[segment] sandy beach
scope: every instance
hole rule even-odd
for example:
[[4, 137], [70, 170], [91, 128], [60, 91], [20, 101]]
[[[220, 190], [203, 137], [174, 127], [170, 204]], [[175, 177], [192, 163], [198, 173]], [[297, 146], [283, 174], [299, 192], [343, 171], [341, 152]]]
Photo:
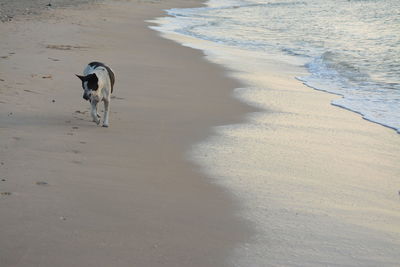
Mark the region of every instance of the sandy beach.
[[[0, 24], [1, 39], [0, 46], [0, 180], [0, 205], [1, 221], [0, 266], [217, 266], [230, 265], [226, 261], [234, 246], [248, 237], [249, 228], [236, 216], [237, 203], [225, 189], [208, 182], [208, 178], [184, 158], [190, 145], [206, 137], [212, 125], [233, 122], [250, 109], [229, 97], [231, 90], [239, 84], [225, 76], [223, 69], [202, 59], [202, 53], [161, 38], [156, 32], [149, 29], [146, 20], [162, 15], [165, 8], [201, 5], [201, 1], [115, 1], [44, 11], [38, 16], [17, 16], [12, 22]], [[88, 103], [83, 100], [80, 81], [73, 74], [82, 72], [86, 64], [94, 60], [102, 61], [113, 67], [117, 78], [114, 97], [111, 104], [110, 128], [97, 127], [90, 119]]]
[[[392, 130], [362, 119], [358, 114], [330, 105], [337, 96], [313, 90], [294, 78], [303, 75], [306, 69], [270, 59], [259, 74], [249, 71], [231, 72], [216, 63], [242, 64], [240, 56], [257, 59], [257, 55], [245, 55], [233, 50], [223, 51], [227, 58], [205, 57], [203, 52], [178, 44], [197, 41], [180, 36], [168, 37], [178, 42], [159, 37], [160, 33], [149, 29], [150, 20], [165, 15], [164, 8], [202, 6], [201, 0], [164, 0], [74, 1], [76, 7], [60, 0], [53, 2], [52, 8], [38, 8], [27, 13], [25, 3], [13, 6], [7, 1], [2, 13], [0, 54], [0, 266], [325, 266], [329, 265], [358, 266], [397, 265], [400, 234], [398, 208], [399, 194], [399, 135]], [[90, 61], [102, 61], [111, 66], [116, 74], [115, 92], [111, 101], [110, 128], [101, 128], [91, 121], [88, 103], [82, 99], [81, 82], [75, 77]], [[261, 94], [252, 94], [243, 89], [246, 85], [269, 89]], [[237, 99], [241, 99], [261, 108], [257, 109]], [[259, 122], [264, 128], [251, 127]], [[36, 0], [42, 6], [48, 1]], [[238, 79], [254, 83], [243, 84]], [[241, 179], [242, 172], [249, 180]]]

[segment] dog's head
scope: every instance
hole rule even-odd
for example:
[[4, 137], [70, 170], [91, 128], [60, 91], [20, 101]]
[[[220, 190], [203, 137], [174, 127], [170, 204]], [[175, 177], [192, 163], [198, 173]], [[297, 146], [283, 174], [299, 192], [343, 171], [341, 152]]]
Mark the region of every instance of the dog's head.
[[89, 101], [91, 98], [92, 94], [97, 92], [98, 86], [98, 78], [96, 74], [94, 73], [84, 76], [75, 74], [81, 80], [82, 84], [82, 87], [84, 91], [83, 96], [84, 99]]

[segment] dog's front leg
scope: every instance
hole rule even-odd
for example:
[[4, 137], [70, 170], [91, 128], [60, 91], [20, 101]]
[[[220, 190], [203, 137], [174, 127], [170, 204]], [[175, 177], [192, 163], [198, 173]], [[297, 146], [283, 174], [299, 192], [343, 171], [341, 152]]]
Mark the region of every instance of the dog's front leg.
[[104, 118], [103, 127], [109, 127], [109, 115], [110, 105], [109, 100], [105, 99], [104, 100]]
[[93, 121], [97, 123], [98, 126], [100, 124], [100, 120], [99, 116], [97, 112], [97, 106], [98, 102], [94, 101], [92, 101], [91, 104], [91, 115], [93, 119]]

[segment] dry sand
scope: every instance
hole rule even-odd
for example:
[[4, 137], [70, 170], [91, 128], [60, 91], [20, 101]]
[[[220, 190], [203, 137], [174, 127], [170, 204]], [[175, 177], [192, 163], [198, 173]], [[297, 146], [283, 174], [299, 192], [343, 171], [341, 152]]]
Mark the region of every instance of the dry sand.
[[90, 2], [100, 1], [102, 0], [0, 0], [0, 21], [5, 22], [13, 21], [15, 19], [19, 19], [22, 17], [27, 18], [28, 16], [37, 15], [42, 13], [47, 10], [62, 7], [71, 7]]
[[[193, 143], [205, 138], [211, 126], [233, 122], [250, 109], [230, 98], [231, 90], [237, 86], [237, 82], [225, 77], [222, 68], [205, 61], [201, 53], [161, 38], [153, 31], [148, 29], [145, 20], [160, 16], [164, 8], [200, 5], [199, 0], [133, 1], [106, 2], [66, 9], [47, 10], [39, 16], [18, 18], [12, 22], [1, 24], [0, 61], [0, 202], [0, 266], [215, 266], [232, 265], [226, 261], [234, 246], [247, 239], [250, 230], [237, 216], [237, 205], [231, 195], [211, 182], [192, 165], [185, 160], [185, 153]], [[111, 103], [110, 129], [98, 127], [90, 120], [88, 103], [83, 100], [79, 81], [73, 74], [81, 73], [86, 64], [93, 60], [103, 61], [113, 67], [117, 78], [114, 97]]]

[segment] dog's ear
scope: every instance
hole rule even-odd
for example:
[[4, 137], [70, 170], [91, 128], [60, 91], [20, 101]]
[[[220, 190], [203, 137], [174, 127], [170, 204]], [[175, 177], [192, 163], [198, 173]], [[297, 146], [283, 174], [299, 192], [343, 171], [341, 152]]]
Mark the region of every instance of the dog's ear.
[[75, 74], [82, 82], [86, 80], [84, 79], [87, 77], [83, 76], [80, 75], [76, 74]]

